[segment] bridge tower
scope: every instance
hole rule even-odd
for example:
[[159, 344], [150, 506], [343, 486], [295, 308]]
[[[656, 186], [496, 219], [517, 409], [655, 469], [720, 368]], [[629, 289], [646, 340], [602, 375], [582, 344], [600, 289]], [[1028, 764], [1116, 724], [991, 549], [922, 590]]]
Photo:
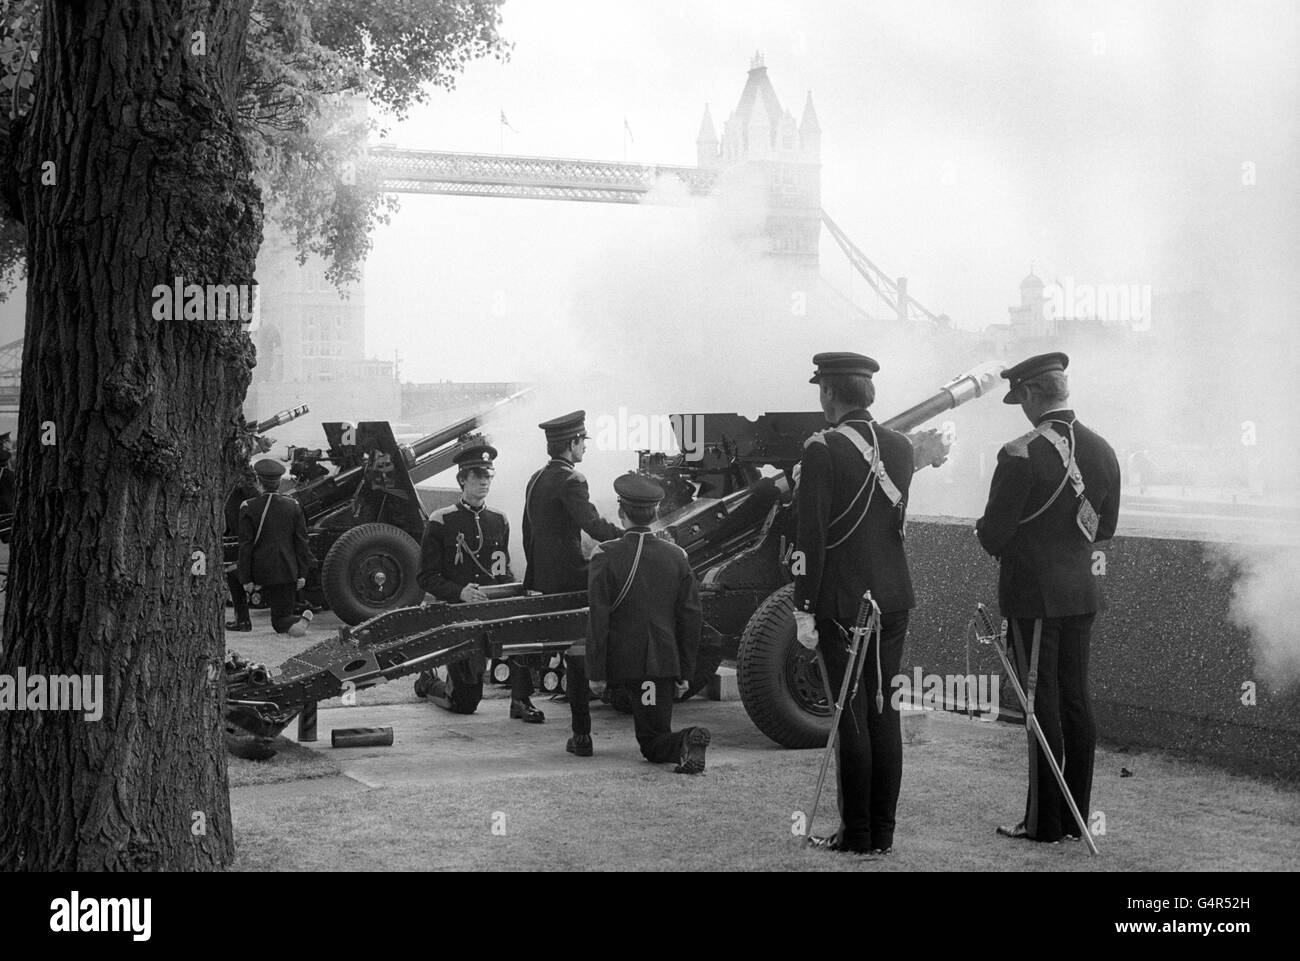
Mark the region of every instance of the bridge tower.
[[710, 111], [706, 105], [697, 140], [698, 165], [723, 171], [723, 202], [752, 204], [762, 212], [756, 223], [749, 221], [751, 231], [762, 233], [764, 253], [796, 268], [817, 269], [821, 214], [820, 181], [821, 130], [811, 96], [807, 93], [801, 119], [797, 124], [791, 112], [782, 106], [769, 77], [762, 55], [756, 52], [737, 106], [725, 122], [720, 140], [716, 135]]

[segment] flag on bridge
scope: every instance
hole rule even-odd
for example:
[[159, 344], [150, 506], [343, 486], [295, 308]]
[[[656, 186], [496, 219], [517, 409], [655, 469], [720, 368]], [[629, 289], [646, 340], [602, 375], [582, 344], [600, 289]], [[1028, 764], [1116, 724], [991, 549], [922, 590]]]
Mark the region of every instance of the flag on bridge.
[[508, 121], [503, 109], [500, 110], [500, 124], [514, 132], [518, 132]]
[[634, 138], [626, 117], [625, 115], [623, 123], [625, 133], [628, 139], [632, 140], [634, 143]]

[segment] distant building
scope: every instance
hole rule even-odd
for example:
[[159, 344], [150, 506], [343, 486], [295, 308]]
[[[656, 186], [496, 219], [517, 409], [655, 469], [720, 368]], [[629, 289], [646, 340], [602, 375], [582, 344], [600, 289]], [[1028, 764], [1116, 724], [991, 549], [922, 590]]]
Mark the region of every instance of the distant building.
[[725, 191], [753, 192], [754, 205], [762, 213], [755, 222], [738, 221], [736, 226], [766, 240], [764, 252], [803, 267], [817, 267], [821, 215], [820, 178], [821, 131], [810, 91], [806, 97], [801, 120], [797, 123], [789, 110], [782, 107], [770, 80], [761, 54], [755, 54], [738, 104], [724, 123], [721, 138], [717, 136], [710, 110], [706, 104], [697, 139], [698, 166], [728, 170], [720, 188]]
[[1050, 336], [1055, 333], [1055, 318], [1048, 319], [1043, 281], [1034, 274], [1032, 270], [1020, 283], [1020, 304], [1009, 308], [1010, 335], [1013, 340], [1035, 339]]
[[1135, 346], [1150, 345], [1154, 329], [1149, 301], [1143, 301], [1134, 285], [1083, 286], [1068, 279], [1047, 285], [1032, 270], [1020, 283], [1020, 303], [1008, 308], [1008, 323], [987, 326], [980, 342], [1004, 356], [1019, 356], [1058, 348], [1129, 341]]
[[279, 441], [317, 447], [324, 438], [320, 428], [321, 421], [399, 420], [401, 409], [401, 393], [393, 362], [365, 357], [365, 296], [364, 281], [347, 286], [345, 299], [325, 276], [326, 263], [313, 255], [301, 267], [296, 260], [296, 249], [285, 234], [268, 223], [257, 266], [260, 300], [260, 323], [253, 335], [257, 351], [257, 363], [245, 403], [245, 416], [252, 420], [305, 401], [311, 408], [311, 414], [273, 432]]
[[[342, 293], [326, 278], [326, 261], [312, 254], [299, 266], [296, 245], [274, 222], [274, 211], [268, 210], [256, 272], [260, 296], [260, 323], [253, 336], [258, 358], [244, 408], [246, 418], [264, 417], [303, 401], [311, 407], [311, 414], [274, 431], [278, 453], [283, 451], [282, 442], [317, 447], [325, 440], [320, 427], [321, 421], [399, 420], [401, 395], [394, 362], [365, 356], [365, 287], [363, 279], [347, 286]], [[334, 122], [342, 126], [365, 122], [368, 106], [365, 97], [352, 96], [336, 101]]]

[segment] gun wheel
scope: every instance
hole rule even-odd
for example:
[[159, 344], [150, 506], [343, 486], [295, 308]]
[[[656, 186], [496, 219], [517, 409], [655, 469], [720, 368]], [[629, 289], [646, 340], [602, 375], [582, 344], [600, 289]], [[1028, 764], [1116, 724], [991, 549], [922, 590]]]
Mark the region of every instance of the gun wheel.
[[793, 614], [793, 585], [786, 585], [766, 598], [747, 623], [739, 648], [737, 679], [743, 705], [751, 719], [764, 734], [782, 746], [795, 749], [825, 747], [830, 731], [830, 710], [815, 654], [798, 645]]
[[321, 578], [323, 590], [330, 607], [345, 624], [355, 625], [390, 610], [419, 604], [424, 592], [416, 582], [420, 559], [420, 549], [416, 541], [402, 530], [385, 523], [372, 523], [358, 526], [347, 531], [331, 546], [322, 565]]

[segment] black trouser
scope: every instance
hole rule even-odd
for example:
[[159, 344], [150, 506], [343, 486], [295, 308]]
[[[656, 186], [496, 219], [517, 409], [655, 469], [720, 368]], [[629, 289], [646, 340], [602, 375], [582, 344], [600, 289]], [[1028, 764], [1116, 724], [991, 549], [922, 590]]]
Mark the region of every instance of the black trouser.
[[672, 712], [675, 693], [675, 680], [671, 678], [649, 678], [624, 683], [631, 695], [635, 735], [644, 758], [654, 763], [676, 762], [680, 760], [682, 732], [673, 732], [671, 728]]
[[511, 697], [515, 700], [522, 700], [529, 699], [534, 691], [531, 670], [522, 657], [512, 657], [508, 659], [510, 668]]
[[[1090, 635], [1095, 613], [1059, 618], [1010, 620], [1017, 672], [1028, 697], [1035, 623], [1041, 624], [1033, 712], [1062, 771], [1065, 781], [1086, 824], [1088, 819], [1096, 739], [1096, 731], [1087, 685], [1087, 675]], [[1029, 731], [1029, 779], [1024, 824], [1029, 835], [1039, 841], [1056, 841], [1064, 834], [1078, 836], [1079, 828], [1034, 734]]]
[[572, 723], [572, 730], [575, 735], [589, 735], [591, 730], [589, 699], [590, 692], [585, 655], [576, 655], [565, 653], [566, 671], [566, 694], [571, 711]]
[[286, 584], [262, 585], [260, 589], [263, 598], [270, 608], [272, 626], [277, 633], [284, 633], [300, 619], [296, 611], [296, 600], [297, 588], [295, 583], [291, 582]]
[[[909, 611], [882, 614], [879, 675], [877, 671], [877, 647], [873, 633], [862, 637], [864, 663], [856, 695], [846, 705], [838, 727], [838, 770], [842, 809], [842, 844], [855, 851], [892, 847], [902, 771], [902, 740], [899, 714], [892, 704], [892, 679], [899, 674]], [[833, 696], [838, 698], [848, 659], [850, 622], [819, 618], [816, 623]], [[883, 696], [883, 710], [877, 710], [876, 697], [879, 679]]]
[[237, 570], [231, 570], [226, 573], [227, 586], [231, 596], [236, 623], [245, 624], [250, 623], [250, 614], [247, 596], [243, 585], [240, 581]]

